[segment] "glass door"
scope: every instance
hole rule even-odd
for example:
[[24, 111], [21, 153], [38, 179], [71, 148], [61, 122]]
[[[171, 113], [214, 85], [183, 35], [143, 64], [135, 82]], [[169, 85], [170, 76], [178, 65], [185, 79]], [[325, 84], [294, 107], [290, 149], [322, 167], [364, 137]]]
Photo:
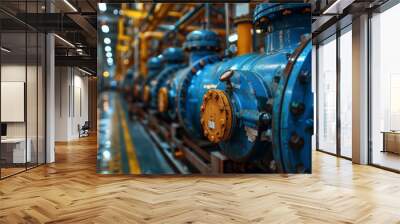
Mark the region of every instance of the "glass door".
[[318, 91], [318, 122], [317, 145], [318, 150], [324, 151], [329, 153], [336, 154], [337, 148], [337, 134], [336, 111], [337, 91], [336, 84], [337, 80], [336, 57], [336, 34], [320, 44], [317, 51], [317, 55]]
[[[0, 83], [0, 112], [1, 133], [0, 156], [0, 178], [4, 178], [37, 166], [41, 164], [45, 163], [45, 72], [45, 60], [46, 56], [45, 49], [46, 40], [44, 34], [22, 21], [28, 21], [26, 17], [23, 20], [17, 19], [10, 14], [0, 13]], [[28, 16], [28, 12], [35, 19], [34, 13], [44, 13], [45, 0], [37, 1], [17, 1], [0, 1], [0, 7], [18, 12], [20, 17]]]
[[399, 46], [400, 33], [393, 27], [398, 27], [398, 21], [400, 21], [400, 3], [385, 11], [373, 15], [371, 19], [371, 72], [370, 85], [371, 89], [370, 106], [370, 139], [372, 143], [370, 151], [370, 162], [374, 165], [393, 170], [400, 171], [400, 102], [399, 98], [400, 94], [400, 66], [398, 58], [398, 52], [400, 52], [400, 44]]
[[351, 25], [341, 31], [341, 35], [339, 39], [340, 51], [340, 89], [340, 156], [348, 158], [352, 158], [352, 31]]

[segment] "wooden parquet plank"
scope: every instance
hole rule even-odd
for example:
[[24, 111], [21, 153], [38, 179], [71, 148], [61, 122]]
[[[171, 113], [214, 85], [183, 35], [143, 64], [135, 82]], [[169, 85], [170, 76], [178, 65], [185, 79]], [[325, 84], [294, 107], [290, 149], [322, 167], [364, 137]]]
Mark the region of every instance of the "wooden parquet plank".
[[96, 140], [94, 136], [65, 144], [57, 144], [56, 153], [57, 163], [43, 166], [4, 180], [0, 182], [0, 223], [172, 223], [381, 223], [400, 223], [400, 175], [368, 166], [353, 165], [351, 162], [314, 151], [313, 175], [231, 175], [223, 177], [205, 177], [201, 176], [179, 177], [145, 177], [96, 175]]

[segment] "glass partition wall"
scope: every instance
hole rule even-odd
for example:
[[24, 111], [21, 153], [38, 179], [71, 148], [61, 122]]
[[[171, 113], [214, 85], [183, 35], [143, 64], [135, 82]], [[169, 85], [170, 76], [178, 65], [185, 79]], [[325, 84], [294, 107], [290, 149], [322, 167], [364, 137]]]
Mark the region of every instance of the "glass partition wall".
[[317, 46], [316, 56], [317, 86], [317, 106], [316, 110], [317, 122], [317, 150], [349, 159], [352, 157], [352, 148], [351, 144], [352, 140], [352, 77], [352, 39], [351, 24], [328, 38], [320, 42]]
[[[0, 64], [0, 109], [1, 133], [0, 156], [0, 178], [2, 179], [15, 174], [45, 163], [45, 71], [44, 67], [45, 63], [45, 35], [34, 28], [23, 22], [26, 12], [31, 13], [36, 13], [43, 9], [44, 1], [36, 1], [32, 2], [24, 1], [1, 1], [0, 6], [0, 45], [1, 49]], [[8, 10], [14, 10], [17, 14], [9, 13]]]
[[400, 3], [385, 11], [373, 15], [371, 19], [371, 32], [370, 30], [371, 40], [370, 52], [371, 58], [371, 68], [370, 87], [371, 91], [370, 98], [370, 138], [371, 142], [370, 157], [370, 163], [383, 168], [400, 171], [400, 102], [399, 98], [400, 94], [400, 66], [398, 54], [400, 51], [400, 34], [397, 28], [400, 18]]
[[336, 36], [333, 36], [320, 43], [317, 50], [318, 76], [318, 130], [317, 134], [318, 138], [318, 149], [334, 154], [336, 153], [337, 145], [337, 139], [336, 132], [337, 134], [336, 113], [336, 101], [337, 89], [336, 84], [337, 80], [336, 63]]

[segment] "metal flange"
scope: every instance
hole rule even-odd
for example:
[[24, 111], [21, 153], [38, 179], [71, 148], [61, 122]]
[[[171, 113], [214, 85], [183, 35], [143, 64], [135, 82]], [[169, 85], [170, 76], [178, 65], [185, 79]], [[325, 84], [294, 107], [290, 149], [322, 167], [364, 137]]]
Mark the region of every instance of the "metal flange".
[[227, 96], [224, 91], [214, 89], [208, 91], [204, 96], [202, 105], [201, 106], [201, 124], [203, 129], [203, 133], [211, 142], [216, 143], [229, 139], [232, 130], [233, 122], [233, 116], [232, 114], [233, 110]]
[[143, 90], [143, 102], [145, 103], [149, 103], [150, 99], [150, 89], [149, 85], [145, 85], [144, 89]]
[[161, 113], [166, 112], [168, 108], [168, 91], [166, 87], [161, 87], [158, 93], [158, 111]]

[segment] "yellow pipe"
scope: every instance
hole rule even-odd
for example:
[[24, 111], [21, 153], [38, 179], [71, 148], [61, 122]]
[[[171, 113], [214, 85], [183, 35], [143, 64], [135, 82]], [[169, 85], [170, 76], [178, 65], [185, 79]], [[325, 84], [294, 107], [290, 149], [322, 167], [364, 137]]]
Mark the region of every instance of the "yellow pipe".
[[140, 36], [140, 74], [144, 76], [147, 74], [147, 68], [146, 63], [148, 56], [148, 42], [147, 38], [146, 38], [144, 33], [141, 33]]
[[121, 11], [123, 16], [125, 16], [135, 19], [140, 20], [144, 19], [147, 15], [147, 13], [142, 11], [129, 9], [126, 9]]
[[144, 76], [146, 76], [147, 72], [147, 68], [146, 64], [148, 59], [148, 57], [149, 39], [153, 38], [160, 39], [162, 38], [164, 34], [162, 32], [148, 31], [147, 32], [141, 33], [140, 36], [140, 74]]
[[184, 15], [180, 12], [174, 11], [169, 11], [168, 14], [169, 17], [173, 17], [178, 18], [182, 17]]
[[253, 51], [252, 46], [253, 46], [252, 41], [253, 41], [251, 31], [253, 27], [251, 20], [247, 18], [242, 18], [236, 21], [238, 38], [237, 43], [238, 50], [237, 55], [241, 55], [250, 53]]

